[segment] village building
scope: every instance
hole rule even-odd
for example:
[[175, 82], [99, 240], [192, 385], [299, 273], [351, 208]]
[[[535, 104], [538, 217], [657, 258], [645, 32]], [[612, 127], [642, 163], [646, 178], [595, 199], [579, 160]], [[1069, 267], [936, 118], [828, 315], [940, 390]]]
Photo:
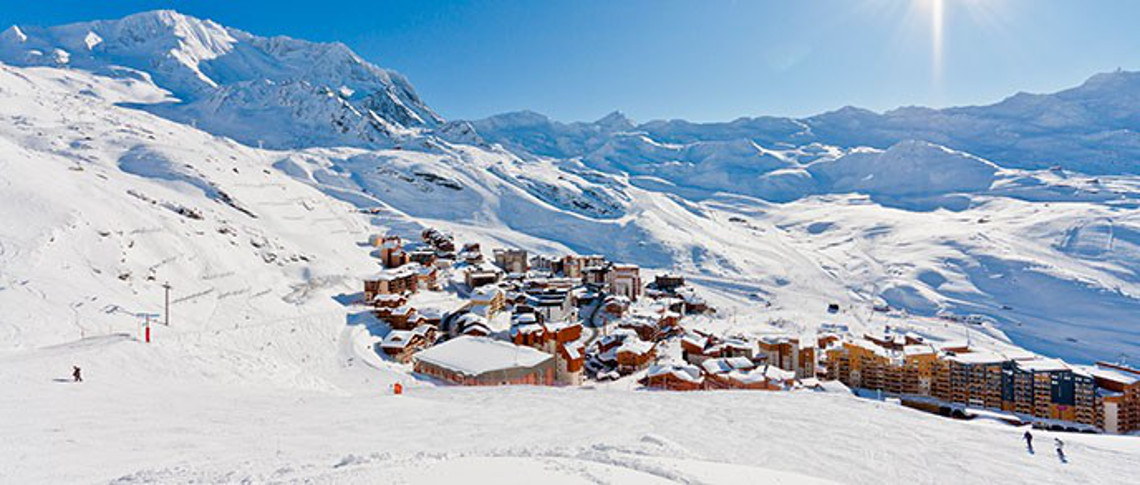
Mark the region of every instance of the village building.
[[637, 301], [641, 293], [641, 286], [640, 270], [637, 265], [627, 264], [614, 264], [609, 269], [605, 276], [605, 280], [608, 293], [625, 297], [632, 301]]
[[529, 260], [527, 251], [522, 249], [506, 249], [498, 248], [493, 250], [494, 264], [509, 274], [526, 274], [530, 269]]
[[670, 311], [661, 311], [657, 312], [640, 310], [632, 313], [618, 322], [619, 328], [626, 328], [636, 332], [641, 340], [652, 341], [660, 341], [677, 334], [682, 331], [679, 323], [680, 315]]
[[567, 255], [562, 260], [562, 274], [566, 277], [580, 280], [584, 279], [586, 268], [599, 268], [604, 267], [607, 263], [604, 257], [599, 255]]
[[471, 294], [468, 306], [468, 310], [489, 319], [491, 319], [505, 308], [506, 302], [506, 296], [504, 291], [496, 286], [492, 285], [484, 285], [474, 289]]
[[650, 289], [657, 291], [662, 295], [671, 295], [686, 284], [684, 276], [668, 273], [663, 273], [655, 276], [654, 281], [650, 283]]
[[492, 332], [485, 317], [476, 313], [469, 312], [458, 316], [454, 322], [454, 332], [461, 335], [480, 336], [489, 336]]
[[420, 323], [416, 310], [409, 306], [404, 305], [399, 307], [383, 307], [377, 308], [374, 312], [377, 318], [387, 323], [392, 329], [405, 330], [410, 330]]
[[436, 267], [439, 259], [437, 254], [435, 251], [427, 249], [418, 249], [407, 253], [410, 261], [426, 267]]
[[638, 382], [645, 387], [675, 391], [690, 391], [703, 389], [705, 385], [704, 378], [700, 370], [694, 366], [685, 364], [675, 365], [651, 365], [645, 376]]
[[378, 294], [395, 294], [416, 293], [418, 286], [417, 276], [418, 272], [418, 265], [405, 265], [397, 268], [382, 270], [377, 276], [364, 280], [364, 301], [372, 301]]
[[711, 357], [705, 352], [711, 340], [710, 336], [694, 332], [689, 332], [684, 335], [681, 340], [682, 357], [685, 362], [696, 365], [700, 365], [706, 360]]
[[477, 264], [465, 268], [464, 273], [465, 284], [470, 288], [475, 288], [486, 285], [491, 285], [499, 282], [502, 277], [502, 271], [492, 265]]
[[432, 345], [435, 341], [436, 333], [435, 328], [429, 325], [420, 325], [411, 330], [393, 330], [388, 333], [379, 345], [383, 353], [402, 363], [410, 362], [413, 354]]
[[630, 308], [630, 302], [628, 298], [621, 296], [609, 295], [604, 299], [602, 310], [603, 311], [612, 318], [621, 318]]
[[544, 288], [532, 288], [527, 291], [526, 305], [531, 308], [542, 317], [543, 321], [565, 321], [577, 319], [578, 314], [572, 296], [572, 292], [568, 289], [553, 286]]
[[717, 339], [706, 348], [705, 353], [707, 356], [717, 358], [742, 357], [750, 359], [756, 359], [763, 356], [756, 352], [758, 346], [740, 337], [733, 337], [722, 340]]
[[417, 312], [421, 319], [422, 323], [433, 326], [437, 329], [441, 327], [443, 318], [443, 311], [437, 308], [418, 308]]
[[1102, 405], [1102, 409], [1098, 417], [1098, 424], [1105, 432], [1124, 434], [1140, 431], [1140, 370], [1119, 364], [1098, 362], [1096, 366], [1088, 370], [1100, 389]]
[[777, 391], [791, 389], [795, 383], [795, 376], [793, 372], [768, 365], [748, 370], [732, 370], [719, 378], [730, 389], [767, 390]]
[[745, 372], [758, 367], [752, 360], [744, 357], [732, 357], [730, 358], [719, 358], [707, 359], [702, 362], [700, 367], [704, 374], [706, 379], [706, 386], [711, 389], [721, 389], [738, 388], [735, 382], [729, 381], [728, 375], [733, 372]]
[[656, 346], [652, 343], [641, 340], [635, 336], [630, 338], [625, 338], [621, 345], [614, 350], [614, 354], [617, 370], [620, 374], [627, 375], [639, 371], [647, 367], [656, 357]]
[[445, 234], [434, 228], [428, 228], [421, 232], [421, 237], [424, 242], [435, 249], [438, 254], [455, 253], [455, 246], [452, 236]]
[[477, 265], [484, 262], [484, 257], [479, 243], [469, 243], [464, 245], [459, 254], [459, 259], [460, 259], [471, 265]]
[[380, 247], [376, 253], [382, 264], [386, 268], [397, 268], [407, 264], [410, 260], [408, 254], [404, 251], [402, 241], [398, 236], [385, 236], [382, 241]]
[[593, 266], [582, 269], [582, 282], [594, 288], [602, 288], [607, 286], [607, 277], [610, 271], [609, 266]]
[[399, 294], [388, 293], [386, 294], [377, 294], [370, 300], [373, 307], [378, 308], [394, 308], [406, 305], [407, 299], [405, 295]]
[[556, 356], [556, 380], [559, 384], [576, 386], [583, 384], [583, 372], [585, 360], [585, 345], [576, 341], [558, 345]]
[[482, 337], [461, 336], [419, 352], [413, 358], [416, 372], [457, 384], [475, 386], [512, 385], [554, 385], [556, 376], [555, 358], [550, 354], [531, 348]]
[[416, 284], [418, 288], [433, 291], [439, 291], [442, 289], [438, 280], [439, 270], [434, 266], [420, 266], [416, 272]]

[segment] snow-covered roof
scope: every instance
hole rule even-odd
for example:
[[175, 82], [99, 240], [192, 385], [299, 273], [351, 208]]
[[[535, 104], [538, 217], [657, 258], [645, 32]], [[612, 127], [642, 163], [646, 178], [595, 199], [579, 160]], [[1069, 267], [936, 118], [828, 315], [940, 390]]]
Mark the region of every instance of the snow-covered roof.
[[517, 313], [513, 315], [512, 319], [513, 323], [519, 325], [537, 323], [537, 315], [533, 313]]
[[733, 371], [728, 373], [728, 378], [744, 383], [754, 383], [768, 381], [786, 381], [795, 379], [795, 373], [770, 365], [753, 369], [749, 371]]
[[478, 301], [490, 301], [495, 298], [503, 295], [503, 291], [495, 285], [484, 285], [473, 290], [471, 294], [471, 300]]
[[379, 294], [375, 295], [372, 301], [378, 303], [384, 303], [391, 302], [402, 301], [406, 298], [402, 295], [398, 294], [384, 293], [386, 294]]
[[628, 352], [634, 353], [640, 355], [646, 354], [652, 350], [654, 346], [652, 343], [641, 340], [635, 337], [631, 337], [625, 339], [620, 347], [617, 348], [617, 353]]
[[1056, 372], [1070, 370], [1070, 367], [1064, 362], [1058, 359], [1053, 359], [1041, 358], [1030, 360], [1018, 361], [1017, 365], [1020, 369], [1031, 372]]
[[412, 331], [400, 330], [393, 330], [387, 334], [381, 343], [381, 348], [404, 348], [411, 339], [413, 335]]
[[1126, 385], [1131, 385], [1140, 382], [1140, 375], [1133, 374], [1109, 368], [1098, 366], [1085, 368], [1088, 373], [1097, 378], [1120, 383]]
[[908, 356], [918, 355], [935, 354], [936, 352], [932, 346], [923, 344], [918, 344], [914, 345], [908, 345], [903, 348], [904, 354]]
[[487, 325], [487, 319], [482, 316], [475, 313], [466, 313], [457, 318], [456, 323], [462, 327], [464, 326], [478, 324]]
[[462, 336], [419, 352], [414, 358], [418, 361], [427, 363], [469, 376], [477, 376], [485, 373], [514, 368], [527, 368], [534, 367], [554, 358], [552, 355], [534, 349], [484, 337]]
[[681, 380], [696, 383], [700, 383], [703, 379], [699, 370], [696, 366], [681, 364], [673, 364], [671, 365], [654, 365], [650, 366], [647, 372], [646, 377], [650, 378], [661, 377], [670, 375]]
[[707, 344], [709, 338], [693, 333], [689, 333], [684, 335], [682, 339], [682, 343], [686, 343], [703, 349]]
[[1009, 359], [1002, 355], [994, 352], [984, 351], [972, 352], [962, 353], [952, 356], [946, 358], [963, 364], [995, 364], [1008, 361]]
[[721, 358], [705, 360], [701, 365], [705, 372], [712, 374], [720, 374], [730, 372], [736, 370], [742, 370], [754, 368], [755, 364], [749, 359], [742, 357], [735, 357], [731, 358]]

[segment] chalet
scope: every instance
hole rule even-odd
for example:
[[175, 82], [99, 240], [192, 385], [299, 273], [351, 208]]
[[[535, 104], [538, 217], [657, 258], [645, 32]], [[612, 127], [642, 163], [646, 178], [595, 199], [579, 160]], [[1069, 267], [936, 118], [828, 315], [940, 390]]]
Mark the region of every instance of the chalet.
[[406, 295], [398, 294], [393, 294], [390, 293], [386, 294], [378, 294], [373, 297], [371, 301], [372, 306], [378, 308], [395, 308], [406, 305], [407, 301]]
[[554, 385], [556, 376], [555, 356], [531, 348], [482, 337], [461, 336], [417, 353], [413, 358], [416, 372], [461, 385], [481, 386], [526, 384], [533, 385]]
[[438, 280], [438, 274], [439, 270], [434, 266], [422, 266], [416, 270], [416, 279], [417, 287], [433, 291], [437, 291], [442, 290]]
[[410, 262], [411, 261], [426, 267], [435, 267], [439, 258], [435, 251], [426, 249], [417, 249], [408, 253]]
[[475, 265], [483, 263], [484, 259], [481, 249], [480, 243], [467, 243], [459, 254], [459, 258], [471, 265]]
[[666, 294], [673, 294], [679, 288], [685, 286], [685, 280], [683, 276], [667, 273], [666, 273], [656, 275], [654, 281], [650, 284], [650, 288]]
[[634, 337], [625, 339], [620, 346], [615, 349], [614, 354], [617, 365], [617, 370], [623, 374], [630, 374], [646, 368], [656, 357], [656, 346], [652, 343]]
[[730, 358], [720, 358], [704, 360], [700, 366], [705, 376], [707, 386], [714, 389], [721, 389], [738, 388], [737, 383], [729, 380], [728, 375], [734, 372], [747, 372], [757, 367], [755, 363], [750, 359], [742, 357], [734, 357]]
[[483, 285], [474, 289], [471, 294], [468, 308], [473, 312], [490, 319], [504, 309], [506, 301], [505, 294], [503, 290], [493, 285]]
[[423, 241], [435, 249], [437, 253], [454, 253], [455, 247], [453, 238], [449, 235], [445, 234], [434, 228], [427, 228], [420, 234]]
[[656, 341], [658, 329], [657, 320], [651, 316], [642, 314], [634, 314], [622, 319], [618, 323], [618, 328], [628, 329], [636, 333], [641, 340], [650, 341]]
[[502, 278], [502, 271], [493, 266], [483, 265], [474, 265], [465, 269], [464, 276], [466, 285], [470, 288], [475, 288], [486, 285], [495, 284]]
[[530, 270], [528, 254], [526, 250], [518, 249], [493, 249], [494, 264], [509, 274], [525, 274]]
[[364, 295], [366, 301], [372, 301], [378, 294], [400, 294], [416, 292], [418, 268], [414, 265], [406, 265], [393, 269], [385, 269], [373, 278], [364, 280]]
[[475, 313], [465, 313], [457, 318], [455, 322], [456, 332], [463, 335], [482, 336], [487, 336], [491, 334], [491, 330], [487, 323], [487, 319], [484, 317]]
[[735, 370], [723, 375], [722, 380], [727, 388], [734, 389], [767, 390], [787, 390], [793, 388], [795, 381], [795, 375], [790, 371], [780, 369], [770, 365], [766, 365], [747, 371], [739, 371]]
[[397, 268], [407, 264], [410, 260], [408, 254], [404, 251], [402, 241], [398, 236], [385, 236], [376, 254], [385, 268]]
[[632, 301], [636, 301], [641, 293], [641, 284], [640, 271], [638, 265], [626, 264], [613, 264], [605, 275], [605, 280], [607, 291], [611, 294], [625, 297]]
[[433, 326], [438, 329], [442, 325], [443, 313], [439, 308], [422, 308], [418, 309], [418, 313], [422, 320], [422, 323]]
[[621, 318], [628, 310], [630, 306], [630, 302], [629, 299], [622, 296], [618, 296], [610, 295], [605, 298], [602, 309], [606, 314], [614, 318]]
[[435, 340], [436, 332], [435, 328], [428, 325], [420, 325], [411, 330], [391, 330], [379, 345], [383, 352], [399, 362], [406, 363], [410, 361], [413, 354], [433, 344]]
[[752, 359], [756, 356], [756, 345], [751, 343], [744, 339], [738, 337], [736, 338], [729, 338], [721, 342], [713, 344], [706, 349], [706, 354], [712, 357], [728, 358], [729, 357], [744, 357]]
[[686, 286], [678, 289], [676, 292], [677, 296], [683, 301], [683, 312], [687, 314], [696, 314], [715, 313], [715, 309], [712, 308], [703, 297], [699, 296], [691, 287]]
[[377, 318], [387, 323], [392, 329], [405, 330], [410, 330], [420, 323], [415, 309], [407, 305], [393, 308], [389, 307], [383, 307], [377, 308], [374, 312]]
[[651, 365], [645, 376], [639, 381], [644, 387], [677, 391], [690, 391], [703, 389], [705, 385], [704, 378], [698, 368], [691, 365], [683, 364], [679, 365]]
[[[546, 343], [545, 328], [539, 323], [534, 314], [519, 314], [512, 321], [512, 325], [510, 331], [511, 341], [517, 345], [522, 345], [542, 349]], [[517, 317], [528, 317], [526, 318], [519, 318]]]
[[690, 332], [685, 334], [681, 340], [682, 356], [685, 361], [695, 365], [699, 365], [704, 361], [710, 357], [706, 354], [706, 349], [710, 342], [710, 337], [699, 333]]

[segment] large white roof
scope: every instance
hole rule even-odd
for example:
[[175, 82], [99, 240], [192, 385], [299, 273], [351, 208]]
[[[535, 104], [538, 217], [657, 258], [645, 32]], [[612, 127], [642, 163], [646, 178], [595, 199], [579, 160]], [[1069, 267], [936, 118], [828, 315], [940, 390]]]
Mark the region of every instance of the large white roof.
[[422, 351], [415, 356], [416, 360], [452, 370], [470, 376], [475, 376], [494, 371], [520, 367], [533, 367], [555, 358], [550, 354], [528, 347], [519, 346], [506, 342], [483, 337], [462, 336]]

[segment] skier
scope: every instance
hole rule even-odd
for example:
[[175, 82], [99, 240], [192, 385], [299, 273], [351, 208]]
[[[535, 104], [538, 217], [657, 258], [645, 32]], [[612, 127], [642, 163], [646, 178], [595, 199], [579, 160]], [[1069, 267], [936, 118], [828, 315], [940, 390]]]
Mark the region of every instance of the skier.
[[81, 374], [81, 368], [77, 366], [73, 366], [73, 371], [72, 375], [73, 377], [73, 381], [77, 383], [79, 382], [83, 382]]
[[1024, 432], [1023, 438], [1027, 445], [1028, 451], [1033, 454], [1033, 437], [1029, 430]]
[[1056, 437], [1054, 441], [1057, 454], [1059, 458], [1062, 462], [1067, 462], [1066, 457], [1064, 453], [1063, 446], [1064, 448], [1064, 442]]

